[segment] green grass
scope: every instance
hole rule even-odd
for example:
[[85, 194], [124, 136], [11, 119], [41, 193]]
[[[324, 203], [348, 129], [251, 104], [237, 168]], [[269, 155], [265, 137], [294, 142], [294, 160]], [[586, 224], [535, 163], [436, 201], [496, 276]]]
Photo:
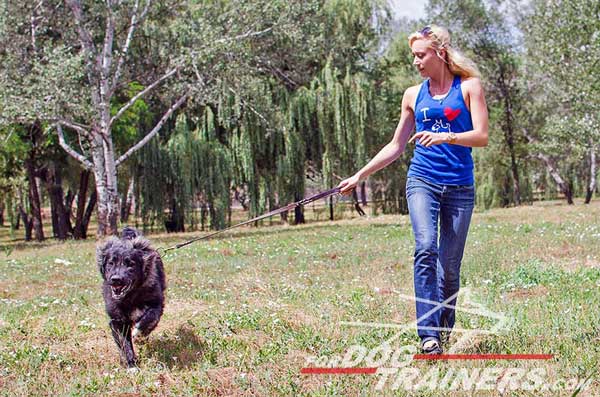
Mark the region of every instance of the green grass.
[[[79, 395], [127, 393], [134, 395], [374, 395], [440, 395], [439, 391], [408, 392], [386, 388], [382, 392], [374, 390], [380, 375], [300, 375], [309, 357], [327, 364], [344, 355], [349, 346], [360, 345], [373, 349], [397, 333], [393, 328], [354, 327], [343, 323], [353, 321], [402, 324], [414, 320], [414, 303], [400, 300], [398, 293], [412, 295], [412, 236], [406, 215], [311, 223], [300, 227], [242, 228], [216, 239], [169, 252], [163, 257], [168, 277], [167, 305], [161, 323], [145, 344], [136, 346], [142, 370], [132, 375], [119, 367], [117, 351], [109, 332], [100, 293], [100, 278], [95, 266], [95, 242], [74, 242], [19, 245], [1, 254], [0, 267], [0, 395]], [[600, 395], [597, 371], [600, 362], [600, 203], [583, 206], [552, 203], [475, 213], [463, 263], [461, 286], [472, 291], [475, 301], [493, 311], [503, 313], [511, 320], [507, 331], [479, 337], [461, 353], [553, 353], [554, 360], [531, 362], [448, 362], [411, 364], [414, 368], [447, 370], [462, 367], [543, 367], [552, 379], [590, 378], [591, 384], [580, 395]], [[458, 312], [457, 327], [491, 327], [491, 320]], [[152, 236], [154, 247], [165, 247], [190, 238], [190, 234]], [[401, 332], [394, 343], [398, 346], [418, 343], [414, 328]], [[515, 391], [509, 395], [572, 395], [566, 392]], [[478, 395], [475, 391], [455, 395]]]

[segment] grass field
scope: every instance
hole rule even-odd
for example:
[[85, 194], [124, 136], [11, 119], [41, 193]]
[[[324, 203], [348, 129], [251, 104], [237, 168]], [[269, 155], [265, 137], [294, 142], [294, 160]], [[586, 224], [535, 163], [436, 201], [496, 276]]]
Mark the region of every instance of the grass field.
[[[330, 222], [317, 222], [302, 226], [240, 229], [214, 240], [197, 243], [163, 256], [168, 278], [167, 302], [163, 319], [147, 342], [136, 346], [141, 371], [131, 374], [120, 367], [117, 350], [109, 333], [100, 292], [100, 278], [95, 265], [95, 242], [42, 243], [6, 249], [0, 260], [0, 395], [110, 395], [290, 395], [375, 395], [573, 395], [573, 390], [440, 391], [423, 388], [417, 391], [393, 387], [394, 377], [380, 390], [375, 389], [382, 375], [302, 375], [302, 367], [333, 365], [353, 345], [372, 349], [393, 337], [393, 347], [417, 345], [416, 329], [361, 327], [347, 322], [381, 323], [401, 325], [414, 320], [414, 303], [401, 297], [412, 294], [412, 253], [414, 246], [407, 216], [381, 216]], [[508, 361], [504, 360], [469, 361], [409, 362], [410, 367], [423, 373], [439, 370], [443, 374], [461, 368], [543, 369], [546, 381], [576, 379], [589, 381], [580, 396], [600, 396], [597, 369], [600, 363], [600, 201], [587, 205], [566, 206], [556, 201], [509, 209], [499, 209], [475, 214], [463, 263], [461, 284], [472, 302], [511, 320], [502, 332], [474, 336], [458, 353], [489, 354], [552, 354], [551, 360]], [[457, 328], [490, 328], [494, 322], [489, 318], [458, 312]], [[190, 234], [151, 236], [155, 247], [169, 246], [189, 238]]]

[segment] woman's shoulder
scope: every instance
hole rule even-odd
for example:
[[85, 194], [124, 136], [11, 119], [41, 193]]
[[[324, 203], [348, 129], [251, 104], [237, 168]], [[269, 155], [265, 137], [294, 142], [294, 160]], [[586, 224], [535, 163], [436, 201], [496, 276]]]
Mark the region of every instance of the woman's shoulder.
[[405, 91], [403, 96], [414, 99], [416, 98], [419, 92], [421, 87], [424, 82], [422, 83], [408, 87]]
[[475, 76], [470, 76], [472, 77], [461, 77], [461, 85], [465, 88], [469, 90], [481, 90], [482, 88], [482, 83], [480, 78]]
[[423, 83], [420, 84], [408, 87], [404, 92], [403, 98], [402, 99], [403, 107], [405, 108], [409, 108], [412, 110], [414, 110], [415, 103], [421, 87]]

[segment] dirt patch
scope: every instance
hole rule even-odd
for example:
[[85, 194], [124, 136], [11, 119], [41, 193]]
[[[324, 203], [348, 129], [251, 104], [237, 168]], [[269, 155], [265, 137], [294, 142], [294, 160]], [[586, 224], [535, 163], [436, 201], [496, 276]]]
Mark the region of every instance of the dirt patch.
[[271, 341], [273, 339], [269, 335], [262, 331], [258, 330], [248, 330], [242, 329], [244, 330], [237, 330], [235, 333], [235, 338], [244, 342], [248, 344], [254, 345], [254, 347], [258, 350]]
[[317, 394], [318, 391], [324, 388], [328, 381], [330, 376], [312, 376], [301, 376], [300, 381], [302, 390], [310, 395], [311, 394]]
[[403, 309], [396, 312], [392, 317], [391, 322], [401, 324], [405, 324], [409, 322], [413, 322], [416, 318], [416, 313], [415, 304], [408, 306], [404, 305]]
[[560, 261], [569, 260], [583, 256], [585, 256], [585, 247], [574, 245], [567, 242], [563, 242], [560, 245], [550, 246], [545, 245], [547, 244], [534, 246], [528, 249], [528, 256], [531, 256], [547, 260], [556, 260]]
[[583, 268], [589, 268], [600, 269], [600, 261], [595, 259], [589, 258], [579, 260], [575, 259], [571, 259], [570, 261], [564, 263], [564, 268], [569, 271], [575, 271], [579, 270]]
[[157, 381], [161, 387], [169, 387], [175, 384], [176, 383], [174, 379], [167, 373], [160, 373], [157, 378]]
[[394, 292], [393, 288], [389, 287], [374, 287], [373, 290], [376, 293], [380, 295], [389, 295], [394, 293]]
[[567, 271], [576, 271], [585, 268], [600, 268], [600, 261], [594, 257], [594, 253], [590, 251], [590, 247], [572, 244], [568, 242], [563, 242], [562, 244], [554, 246], [531, 246], [527, 252], [527, 256], [537, 258], [547, 263], [551, 263]]
[[198, 300], [182, 299], [177, 299], [169, 300], [168, 297], [164, 310], [164, 314], [158, 326], [158, 330], [162, 332], [165, 331], [174, 331], [184, 324], [188, 323], [194, 319], [209, 311], [209, 306]]
[[600, 268], [600, 260], [599, 260], [587, 258], [586, 259], [583, 263], [584, 266], [590, 268]]
[[525, 289], [521, 289], [510, 292], [506, 294], [506, 298], [514, 300], [526, 300], [530, 298], [547, 295], [548, 290], [545, 286], [539, 285], [534, 287]]
[[243, 390], [234, 382], [238, 374], [234, 367], [226, 367], [224, 368], [209, 369], [206, 374], [213, 386], [211, 392], [218, 396], [241, 396], [245, 394]]
[[318, 326], [322, 323], [320, 319], [309, 314], [303, 311], [298, 309], [293, 309], [291, 308], [284, 313], [285, 317], [284, 318], [286, 322], [290, 323], [291, 325], [299, 327], [303, 326], [314, 327]]
[[[106, 330], [95, 330], [87, 332], [84, 337], [70, 337], [61, 343], [53, 345], [51, 349], [54, 353], [64, 355], [76, 361], [80, 361], [83, 357], [90, 358], [95, 362], [110, 363], [119, 363], [119, 351], [110, 334], [107, 326]], [[85, 361], [90, 361], [86, 359]]]

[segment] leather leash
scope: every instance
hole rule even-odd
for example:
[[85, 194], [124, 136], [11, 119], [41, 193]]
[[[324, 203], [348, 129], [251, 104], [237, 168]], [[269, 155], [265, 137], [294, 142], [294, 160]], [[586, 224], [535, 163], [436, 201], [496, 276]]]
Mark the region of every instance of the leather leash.
[[[340, 188], [335, 188], [322, 192], [321, 192], [285, 206], [274, 210], [251, 219], [214, 232], [209, 234], [186, 241], [164, 249], [156, 249], [161, 250], [165, 253], [172, 250], [184, 247], [194, 242], [207, 239], [232, 229], [276, 215], [286, 211], [289, 211], [299, 206], [305, 205], [320, 199], [328, 197], [340, 193]], [[364, 216], [365, 214], [357, 201], [355, 201], [354, 206], [360, 216]]]

